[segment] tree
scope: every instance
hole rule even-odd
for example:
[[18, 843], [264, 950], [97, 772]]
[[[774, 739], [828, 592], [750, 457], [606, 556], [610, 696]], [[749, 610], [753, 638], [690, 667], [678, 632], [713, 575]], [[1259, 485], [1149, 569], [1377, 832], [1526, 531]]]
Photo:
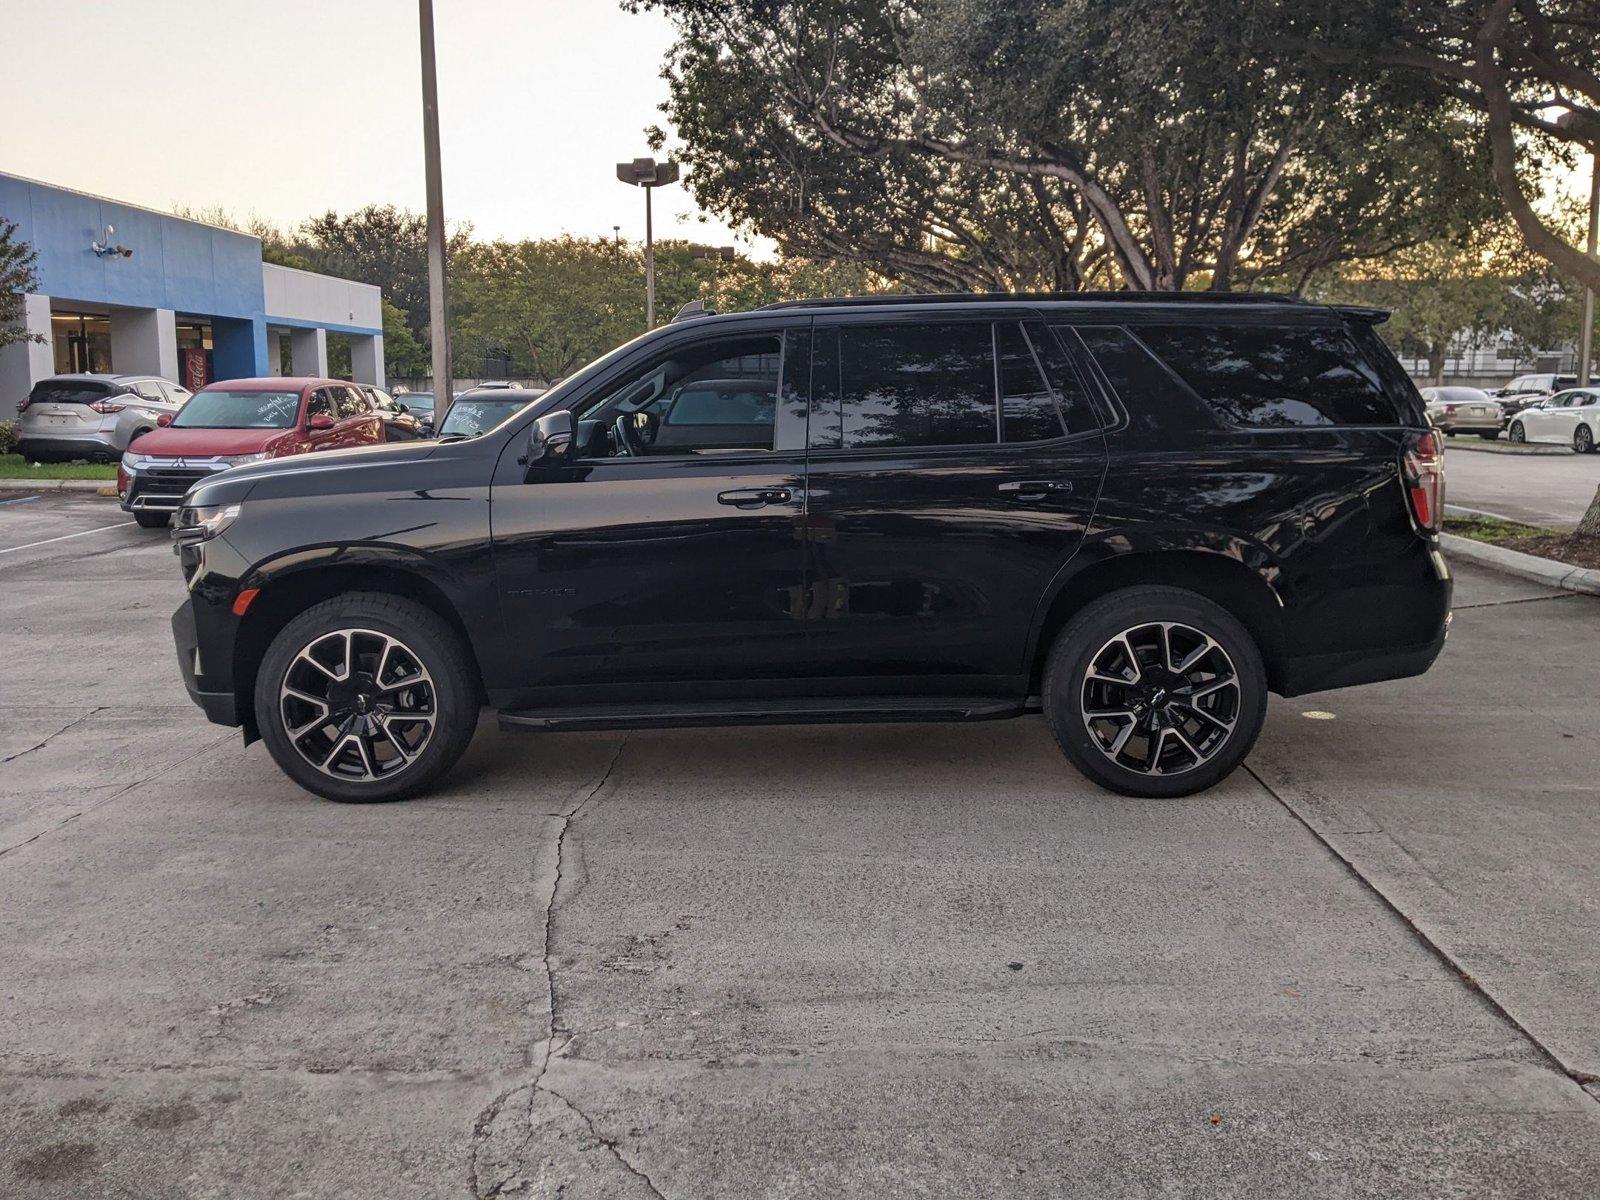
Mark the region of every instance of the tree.
[[786, 252], [828, 253], [917, 284], [970, 287], [1039, 280], [1070, 288], [1100, 277], [1138, 288], [1231, 287], [1298, 269], [1307, 272], [1457, 231], [1482, 209], [1482, 189], [1436, 187], [1437, 168], [1482, 154], [1470, 124], [1442, 119], [1454, 102], [1437, 100], [1429, 111], [1383, 79], [1276, 47], [1296, 26], [1298, 7], [1265, 0], [1181, 0], [1133, 6], [1121, 0], [1077, 0], [1072, 5], [1004, 0], [632, 0], [667, 13], [680, 34], [668, 59], [668, 114], [684, 141], [692, 188], [701, 204], [777, 239]]
[[1388, 72], [1412, 89], [1420, 106], [1430, 107], [1440, 98], [1482, 115], [1491, 152], [1487, 160], [1487, 176], [1528, 246], [1580, 285], [1600, 290], [1600, 261], [1572, 244], [1528, 194], [1529, 175], [1538, 177], [1550, 161], [1570, 160], [1574, 150], [1600, 153], [1600, 21], [1593, 0], [1407, 0], [1359, 0], [1328, 9], [1326, 18], [1308, 22], [1308, 30], [1284, 43], [1287, 48], [1304, 50], [1330, 64]]
[[[429, 315], [426, 220], [422, 214], [402, 210], [393, 205], [369, 205], [344, 217], [332, 210], [303, 222], [296, 231], [294, 250], [308, 260], [314, 270], [376, 285], [405, 313], [408, 327], [417, 338], [425, 337]], [[452, 257], [462, 251], [470, 238], [470, 227], [458, 226], [447, 239], [447, 254]]]
[[18, 225], [0, 216], [0, 347], [26, 341], [44, 341], [43, 337], [28, 330], [25, 325], [25, 294], [38, 291], [39, 283], [36, 267], [37, 255], [31, 244], [17, 236]]
[[382, 323], [386, 377], [397, 376], [407, 377], [424, 375], [432, 371], [429, 354], [413, 335], [403, 312], [387, 298], [382, 298]]

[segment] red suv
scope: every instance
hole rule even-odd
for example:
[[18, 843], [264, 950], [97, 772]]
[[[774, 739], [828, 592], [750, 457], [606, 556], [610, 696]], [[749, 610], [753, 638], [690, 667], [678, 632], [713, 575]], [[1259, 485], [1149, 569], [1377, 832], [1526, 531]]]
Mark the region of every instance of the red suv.
[[119, 463], [118, 491], [123, 510], [132, 512], [141, 526], [152, 528], [167, 525], [188, 490], [201, 479], [232, 466], [310, 452], [383, 443], [386, 439], [382, 418], [360, 386], [323, 378], [270, 377], [223, 381], [197, 391], [177, 415], [157, 429], [136, 439]]

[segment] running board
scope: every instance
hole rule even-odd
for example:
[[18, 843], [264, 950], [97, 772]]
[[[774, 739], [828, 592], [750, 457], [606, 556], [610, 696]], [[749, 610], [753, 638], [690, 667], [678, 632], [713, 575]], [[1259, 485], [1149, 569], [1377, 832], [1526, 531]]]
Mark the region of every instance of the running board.
[[986, 697], [826, 697], [777, 700], [768, 699], [676, 704], [596, 706], [501, 711], [497, 716], [502, 730], [542, 732], [778, 724], [924, 722], [962, 722], [1010, 718], [1024, 714], [1024, 702]]

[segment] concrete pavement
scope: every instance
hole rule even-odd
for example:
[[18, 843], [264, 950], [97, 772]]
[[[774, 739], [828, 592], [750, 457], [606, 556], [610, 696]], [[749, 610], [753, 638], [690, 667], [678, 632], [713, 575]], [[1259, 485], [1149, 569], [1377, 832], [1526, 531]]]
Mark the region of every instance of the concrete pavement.
[[1568, 531], [1578, 522], [1600, 486], [1600, 455], [1520, 455], [1488, 453], [1446, 445], [1446, 496], [1448, 504], [1475, 509], [1508, 519]]
[[70, 536], [120, 518], [105, 502], [51, 498], [0, 512], [0, 1196], [170, 1197], [1329, 1196], [1587, 1196], [1600, 1169], [1600, 1103], [1580, 1085], [1600, 1069], [1591, 1003], [1600, 981], [1595, 922], [1600, 818], [1594, 762], [1600, 602], [1462, 569], [1455, 628], [1442, 663], [1422, 679], [1275, 702], [1251, 767], [1207, 794], [1172, 802], [1131, 801], [1095, 790], [1068, 768], [1037, 718], [969, 726], [810, 727], [519, 737], [484, 726], [462, 766], [437, 795], [395, 806], [333, 806], [293, 789], [261, 749], [204, 722], [181, 694], [165, 624], [182, 591], [165, 536], [129, 526]]

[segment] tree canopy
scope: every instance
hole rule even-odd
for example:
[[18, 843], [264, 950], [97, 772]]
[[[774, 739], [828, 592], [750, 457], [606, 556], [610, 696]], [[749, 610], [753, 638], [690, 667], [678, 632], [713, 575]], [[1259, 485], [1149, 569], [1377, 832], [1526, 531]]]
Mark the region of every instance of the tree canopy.
[[1478, 185], [1439, 187], [1440, 177], [1486, 158], [1487, 145], [1455, 99], [1406, 86], [1394, 76], [1284, 47], [1306, 33], [1302, 5], [1270, 0], [1172, 0], [1158, 5], [1117, 0], [633, 0], [633, 7], [662, 10], [679, 32], [669, 57], [667, 114], [683, 141], [690, 185], [701, 204], [772, 237], [789, 253], [843, 258], [917, 285], [1074, 287], [1097, 281], [1153, 289], [1245, 286], [1264, 279], [1300, 286], [1319, 270], [1460, 232], [1492, 208], [1487, 169], [1467, 173]]
[[30, 243], [18, 237], [18, 226], [12, 221], [0, 216], [0, 347], [24, 341], [38, 340], [38, 336], [29, 332], [23, 323], [25, 294], [37, 290], [36, 253]]

